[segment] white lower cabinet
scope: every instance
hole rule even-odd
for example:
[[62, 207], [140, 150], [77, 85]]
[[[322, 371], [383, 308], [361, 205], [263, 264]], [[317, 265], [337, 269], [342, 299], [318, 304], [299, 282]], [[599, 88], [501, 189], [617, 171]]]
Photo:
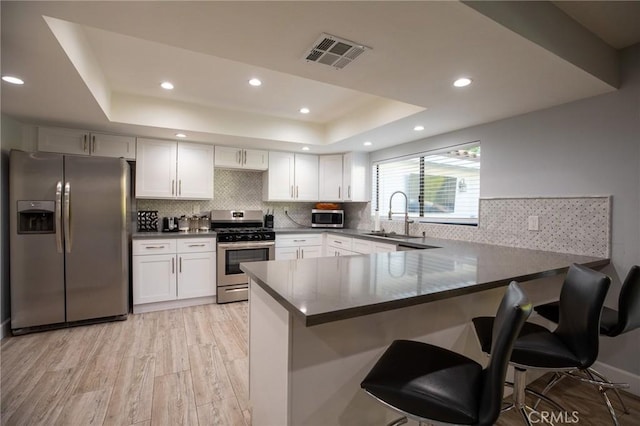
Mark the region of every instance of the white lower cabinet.
[[396, 251], [396, 245], [369, 240], [362, 239], [358, 238], [353, 238], [352, 247], [352, 251], [363, 254], [390, 252]]
[[171, 254], [163, 255], [147, 255], [133, 256], [133, 293], [134, 305], [173, 300], [177, 298], [176, 287], [175, 255]]
[[203, 253], [190, 253], [178, 254], [177, 297], [180, 299], [215, 295], [216, 290], [215, 281], [216, 271], [215, 252], [207, 252]]
[[322, 255], [322, 244], [323, 238], [322, 234], [289, 234], [276, 237], [276, 253], [275, 251], [276, 260], [290, 260], [321, 257]]
[[352, 238], [339, 235], [327, 234], [326, 239], [326, 245], [325, 250], [326, 256], [341, 256], [359, 254], [364, 254], [388, 252], [396, 251], [396, 245], [358, 238]]
[[134, 313], [181, 307], [214, 302], [216, 291], [216, 275], [215, 238], [194, 238], [186, 239], [133, 240], [133, 297]]
[[326, 239], [325, 256], [343, 256], [348, 255], [359, 254], [352, 250], [353, 238], [330, 234], [327, 234]]

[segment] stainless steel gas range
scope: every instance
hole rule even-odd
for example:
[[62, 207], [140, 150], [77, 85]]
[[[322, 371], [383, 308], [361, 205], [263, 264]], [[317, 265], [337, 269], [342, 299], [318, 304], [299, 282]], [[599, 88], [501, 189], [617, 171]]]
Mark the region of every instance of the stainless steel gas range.
[[211, 226], [217, 233], [217, 303], [224, 303], [248, 300], [248, 276], [240, 270], [240, 263], [247, 262], [271, 260], [275, 259], [275, 232], [271, 229], [262, 227], [263, 213], [259, 210], [211, 210]]

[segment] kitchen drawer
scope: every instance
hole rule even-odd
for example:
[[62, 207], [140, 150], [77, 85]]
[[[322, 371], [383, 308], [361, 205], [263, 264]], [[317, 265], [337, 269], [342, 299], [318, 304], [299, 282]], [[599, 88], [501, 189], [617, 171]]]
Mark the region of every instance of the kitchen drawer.
[[322, 246], [322, 234], [291, 234], [282, 236], [278, 235], [276, 239], [276, 247], [292, 247], [315, 246]]
[[352, 242], [352, 251], [359, 253], [365, 254], [374, 253], [374, 245], [373, 241], [356, 238], [354, 238]]
[[134, 240], [132, 244], [132, 255], [144, 255], [167, 254], [176, 254], [176, 239], [149, 239], [147, 240]]
[[332, 234], [327, 234], [327, 246], [331, 247], [338, 248], [345, 250], [352, 251], [352, 243], [353, 239], [349, 237], [345, 237]]
[[193, 239], [181, 239], [177, 240], [177, 252], [180, 253], [213, 252], [216, 250], [216, 238], [195, 238]]

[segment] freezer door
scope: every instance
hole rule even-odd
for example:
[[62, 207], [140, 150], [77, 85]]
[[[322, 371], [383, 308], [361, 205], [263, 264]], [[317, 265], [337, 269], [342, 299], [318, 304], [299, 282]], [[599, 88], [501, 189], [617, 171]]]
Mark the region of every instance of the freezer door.
[[[62, 232], [60, 216], [61, 203], [56, 201], [61, 195], [63, 176], [63, 157], [57, 154], [39, 153], [29, 153], [13, 150], [10, 155], [10, 171], [9, 187], [10, 197], [10, 252], [11, 328], [15, 330], [30, 327], [65, 322], [64, 271], [64, 255], [62, 249]], [[40, 205], [55, 205], [54, 224], [55, 233], [18, 233], [18, 204], [24, 207], [26, 200], [36, 208]]]
[[129, 304], [128, 274], [128, 248], [127, 221], [129, 206], [129, 167], [125, 160], [110, 158], [65, 156], [65, 174], [64, 221], [67, 230], [65, 238], [66, 293], [67, 321], [74, 321], [123, 315], [127, 313]]

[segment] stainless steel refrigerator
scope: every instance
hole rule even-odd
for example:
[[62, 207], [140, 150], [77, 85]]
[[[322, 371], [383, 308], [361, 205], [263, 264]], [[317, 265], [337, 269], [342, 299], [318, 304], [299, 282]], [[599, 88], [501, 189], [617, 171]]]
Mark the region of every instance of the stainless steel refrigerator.
[[78, 321], [102, 319], [125, 319], [129, 308], [129, 223], [130, 193], [129, 164], [123, 159], [12, 151], [10, 155], [10, 201], [11, 327], [15, 335], [53, 325], [62, 326]]

